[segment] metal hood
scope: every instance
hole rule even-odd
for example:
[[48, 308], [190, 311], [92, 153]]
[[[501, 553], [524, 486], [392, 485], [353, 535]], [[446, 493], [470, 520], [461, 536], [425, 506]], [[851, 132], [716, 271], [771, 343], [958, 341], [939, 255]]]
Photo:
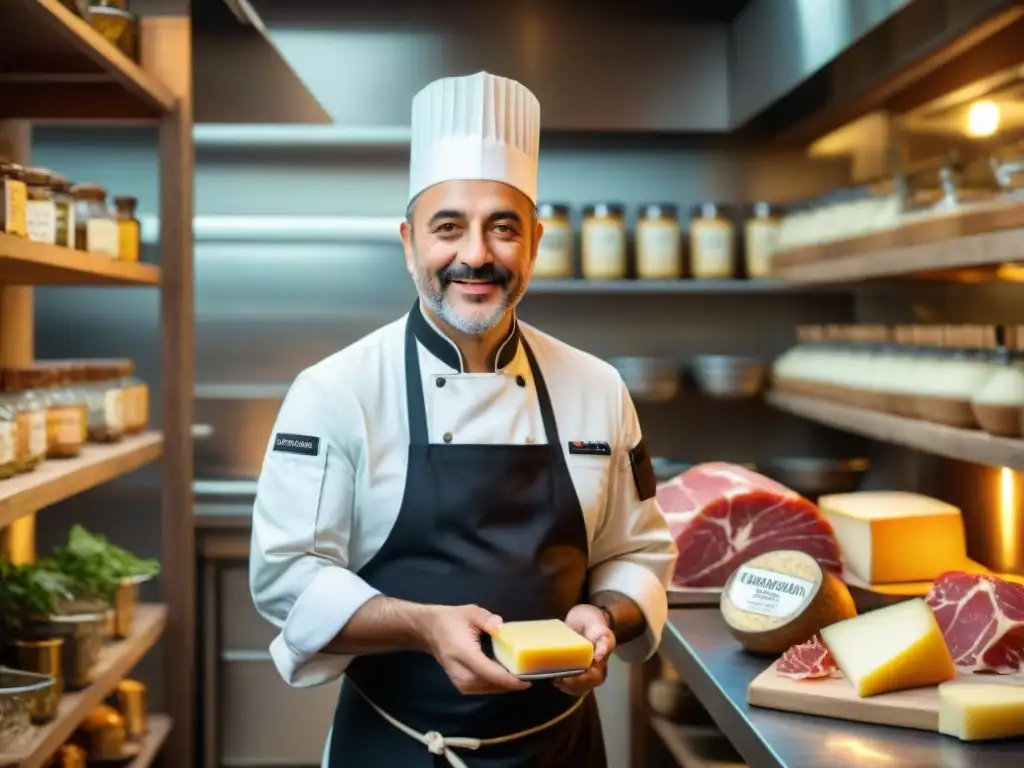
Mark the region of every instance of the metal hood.
[[328, 124], [334, 122], [282, 55], [270, 37], [264, 24], [247, 0], [191, 0], [194, 116], [194, 123]]

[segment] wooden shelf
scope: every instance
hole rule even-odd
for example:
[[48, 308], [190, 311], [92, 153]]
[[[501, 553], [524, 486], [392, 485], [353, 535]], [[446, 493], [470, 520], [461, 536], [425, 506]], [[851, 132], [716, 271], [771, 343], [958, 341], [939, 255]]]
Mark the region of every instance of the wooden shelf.
[[681, 725], [660, 717], [652, 717], [651, 725], [681, 768], [745, 768], [746, 765], [724, 735], [716, 728], [708, 726], [691, 726]]
[[775, 274], [783, 280], [803, 284], [822, 284], [919, 275], [964, 277], [965, 271], [983, 269], [990, 272], [1009, 262], [1024, 258], [1024, 204], [1020, 203], [984, 204], [975, 209], [917, 221], [889, 231], [777, 253], [774, 258]]
[[0, 283], [16, 285], [99, 285], [154, 286], [159, 285], [162, 271], [154, 265], [121, 261], [104, 256], [47, 244], [33, 242], [21, 237], [0, 233]]
[[626, 279], [620, 280], [556, 279], [538, 278], [531, 281], [527, 295], [550, 294], [704, 294], [714, 295], [796, 293], [809, 288], [779, 279], [742, 279], [708, 280], [685, 279], [665, 280]]
[[172, 727], [172, 719], [166, 715], [157, 714], [149, 716], [149, 731], [143, 739], [139, 753], [132, 762], [128, 764], [128, 768], [149, 768], [155, 761], [164, 742], [169, 734]]
[[808, 397], [772, 392], [766, 395], [767, 401], [776, 408], [815, 422], [883, 442], [900, 445], [930, 454], [989, 466], [1024, 469], [1024, 440], [995, 437], [980, 431], [959, 429], [895, 415], [871, 411]]
[[168, 87], [129, 59], [85, 21], [63, 6], [59, 0], [3, 0], [3, 21], [0, 32], [0, 119], [60, 120], [77, 119], [150, 120], [172, 112], [178, 99]]
[[20, 768], [42, 768], [48, 765], [51, 757], [68, 739], [93, 708], [102, 702], [109, 693], [159, 639], [166, 625], [167, 611], [166, 606], [144, 604], [137, 607], [134, 628], [131, 636], [123, 641], [105, 644], [94, 670], [94, 681], [87, 689], [66, 694], [61, 699], [57, 718], [46, 725], [34, 728], [25, 751], [18, 754], [0, 754], [0, 765], [16, 765]]
[[163, 450], [163, 435], [157, 432], [148, 432], [111, 445], [87, 444], [77, 458], [48, 460], [34, 471], [0, 481], [0, 527], [7, 526], [14, 520], [135, 470], [159, 458]]

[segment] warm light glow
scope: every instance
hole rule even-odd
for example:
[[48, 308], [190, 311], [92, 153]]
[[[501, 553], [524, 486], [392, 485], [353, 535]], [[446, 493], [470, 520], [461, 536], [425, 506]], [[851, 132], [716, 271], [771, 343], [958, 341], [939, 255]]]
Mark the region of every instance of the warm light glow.
[[999, 548], [1004, 570], [1016, 570], [1019, 565], [1021, 528], [1020, 521], [1021, 511], [1019, 507], [1020, 501], [1017, 483], [1017, 473], [1009, 468], [1003, 466], [1000, 470], [999, 485]]
[[1000, 111], [998, 105], [991, 101], [977, 101], [970, 107], [967, 117], [967, 130], [970, 135], [981, 137], [990, 136], [997, 132], [1000, 122]]
[[885, 751], [878, 749], [863, 741], [854, 737], [830, 737], [825, 738], [825, 746], [826, 750], [843, 756], [853, 758], [859, 762], [866, 764], [871, 763], [892, 763], [894, 760], [893, 756]]

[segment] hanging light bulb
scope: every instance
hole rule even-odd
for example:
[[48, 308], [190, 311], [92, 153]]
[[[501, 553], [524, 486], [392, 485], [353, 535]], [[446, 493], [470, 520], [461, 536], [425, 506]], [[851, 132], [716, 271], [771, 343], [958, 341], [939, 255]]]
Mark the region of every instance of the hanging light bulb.
[[980, 137], [992, 136], [998, 130], [1000, 122], [1000, 110], [997, 104], [991, 101], [985, 100], [972, 103], [967, 116], [967, 133], [973, 136]]

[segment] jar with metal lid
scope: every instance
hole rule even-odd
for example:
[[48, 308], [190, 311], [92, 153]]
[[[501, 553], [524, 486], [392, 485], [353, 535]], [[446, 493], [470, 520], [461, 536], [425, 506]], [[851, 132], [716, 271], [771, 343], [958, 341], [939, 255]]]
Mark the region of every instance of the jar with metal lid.
[[538, 249], [533, 275], [542, 278], [570, 278], [573, 274], [573, 234], [570, 216], [570, 209], [568, 205], [559, 203], [540, 203], [537, 208], [539, 221], [543, 224], [543, 233]]
[[27, 237], [26, 222], [27, 186], [25, 182], [25, 170], [20, 164], [0, 161], [0, 232], [23, 237]]
[[682, 258], [681, 235], [676, 206], [672, 203], [645, 204], [640, 208], [635, 231], [637, 277], [643, 279], [673, 279], [682, 277]]
[[778, 241], [780, 221], [770, 203], [760, 201], [753, 204], [750, 217], [745, 221], [745, 266], [747, 277], [755, 279], [768, 278], [772, 272], [772, 262]]
[[42, 363], [37, 365], [48, 387], [43, 392], [47, 410], [47, 458], [71, 458], [79, 455], [84, 444], [83, 435], [83, 420], [84, 406], [83, 395], [72, 387], [69, 372], [60, 366]]
[[0, 479], [7, 479], [17, 473], [18, 426], [17, 414], [13, 400], [0, 386]]
[[55, 244], [57, 240], [56, 206], [51, 181], [51, 172], [42, 168], [27, 168], [25, 172], [25, 180], [27, 187], [26, 218], [26, 231], [28, 239], [36, 242]]
[[627, 276], [626, 228], [623, 205], [616, 203], [599, 203], [585, 207], [583, 216], [581, 243], [582, 267], [583, 277], [590, 279], [620, 279]]
[[75, 200], [71, 192], [71, 184], [66, 177], [53, 173], [50, 180], [51, 190], [56, 212], [56, 244], [68, 248], [75, 248], [76, 229], [75, 224]]
[[18, 472], [26, 472], [34, 469], [45, 460], [47, 447], [46, 416], [46, 407], [38, 390], [42, 380], [39, 373], [31, 367], [21, 368], [12, 367], [3, 371], [4, 389], [14, 407], [18, 426], [17, 431], [16, 468]]
[[732, 222], [725, 216], [719, 205], [713, 202], [706, 202], [694, 207], [691, 211], [690, 236], [690, 249], [691, 269], [693, 277], [699, 279], [727, 279], [735, 276], [734, 242], [734, 230]]
[[117, 223], [106, 202], [107, 192], [105, 188], [96, 184], [77, 184], [70, 188], [75, 200], [76, 249], [106, 255], [114, 258], [118, 258], [119, 235]]
[[117, 371], [107, 363], [86, 361], [88, 421], [88, 439], [93, 442], [116, 442], [122, 438], [124, 429], [123, 389], [116, 379]]
[[137, 198], [129, 196], [119, 196], [114, 198], [115, 209], [119, 235], [119, 257], [121, 261], [138, 262], [141, 248], [141, 232], [140, 223], [136, 217]]

